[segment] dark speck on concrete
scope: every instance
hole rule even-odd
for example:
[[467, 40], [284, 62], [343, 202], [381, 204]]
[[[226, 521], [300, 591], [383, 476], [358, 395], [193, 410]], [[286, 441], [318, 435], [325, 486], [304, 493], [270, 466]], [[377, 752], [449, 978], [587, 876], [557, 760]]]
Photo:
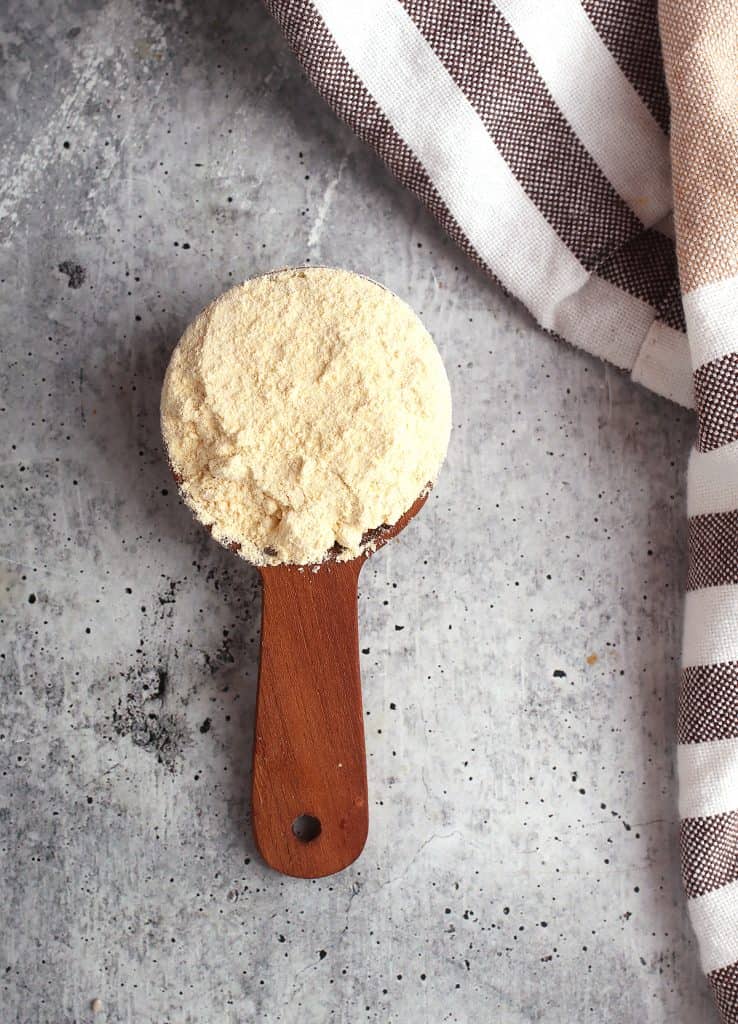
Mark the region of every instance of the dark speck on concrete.
[[176, 602], [176, 589], [178, 585], [178, 581], [170, 579], [168, 588], [162, 593], [158, 594], [158, 600], [160, 605], [173, 604]]
[[204, 658], [205, 662], [211, 673], [214, 675], [224, 667], [233, 664], [235, 660], [230, 648], [230, 640], [227, 636], [223, 641], [220, 647], [213, 656], [205, 651]]
[[559, 669], [555, 669], [553, 672], [553, 678], [566, 678], [566, 671]]
[[205, 734], [209, 732], [211, 727], [211, 718], [206, 718], [200, 727], [200, 733]]
[[61, 262], [58, 266], [59, 272], [68, 276], [68, 287], [75, 289], [80, 289], [86, 278], [86, 269], [78, 263], [68, 260]]
[[118, 708], [113, 711], [113, 726], [119, 736], [128, 736], [135, 745], [155, 755], [160, 763], [173, 771], [175, 762], [182, 748], [184, 737], [183, 730], [172, 716], [159, 711], [148, 711], [148, 704], [142, 704], [134, 695], [129, 694], [125, 703], [120, 702]]
[[124, 676], [130, 688], [125, 698], [120, 699], [112, 715], [113, 729], [118, 736], [128, 736], [135, 745], [155, 755], [158, 761], [172, 771], [187, 737], [187, 730], [174, 716], [164, 711], [162, 706], [169, 674], [166, 669], [160, 667], [155, 669], [133, 668]]
[[322, 961], [327, 955], [327, 954], [326, 950], [321, 949], [319, 952], [319, 957]]
[[150, 682], [142, 682], [142, 688], [148, 698], [158, 698], [160, 699], [164, 697], [168, 680], [168, 673], [166, 669], [159, 667], [150, 675]]

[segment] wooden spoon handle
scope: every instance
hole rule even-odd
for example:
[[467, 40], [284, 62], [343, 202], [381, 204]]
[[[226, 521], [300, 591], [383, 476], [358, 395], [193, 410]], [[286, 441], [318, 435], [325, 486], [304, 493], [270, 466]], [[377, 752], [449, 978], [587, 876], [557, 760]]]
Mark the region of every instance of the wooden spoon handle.
[[325, 564], [317, 571], [284, 566], [262, 568], [263, 600], [260, 660], [253, 763], [252, 820], [256, 844], [264, 860], [274, 869], [298, 877], [313, 878], [335, 873], [351, 864], [364, 848], [368, 827], [367, 784], [358, 643], [357, 584], [363, 558], [347, 562]]

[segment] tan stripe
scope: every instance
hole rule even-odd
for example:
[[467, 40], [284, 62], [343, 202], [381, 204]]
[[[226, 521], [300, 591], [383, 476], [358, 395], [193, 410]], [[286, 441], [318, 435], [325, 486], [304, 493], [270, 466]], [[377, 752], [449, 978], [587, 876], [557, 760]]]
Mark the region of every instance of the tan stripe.
[[714, 971], [706, 976], [712, 990], [715, 1001], [721, 1016], [722, 1024], [738, 1024], [738, 962]]
[[672, 154], [678, 258], [683, 291], [689, 292], [703, 284], [738, 274], [738, 5], [732, 0], [660, 0], [660, 21], [666, 73], [672, 104]]

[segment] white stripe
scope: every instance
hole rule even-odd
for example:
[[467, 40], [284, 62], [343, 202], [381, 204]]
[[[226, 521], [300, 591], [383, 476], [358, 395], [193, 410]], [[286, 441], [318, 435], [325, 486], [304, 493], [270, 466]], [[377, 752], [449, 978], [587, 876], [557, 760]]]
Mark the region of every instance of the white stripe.
[[635, 381], [689, 409], [694, 407], [694, 391], [692, 367], [688, 339], [685, 334], [660, 321], [653, 321], [634, 365], [632, 376]]
[[684, 667], [718, 664], [731, 661], [738, 661], [738, 585], [729, 584], [691, 591], [686, 593], [682, 661]]
[[559, 303], [555, 316], [554, 329], [569, 342], [623, 369], [632, 370], [632, 379], [652, 391], [687, 408], [694, 408], [693, 377], [687, 335], [655, 319], [652, 306], [594, 275], [578, 292]]
[[738, 440], [713, 450], [704, 452], [693, 449], [689, 461], [687, 495], [687, 509], [689, 517], [717, 512], [725, 512], [738, 509]]
[[[429, 175], [445, 204], [483, 260], [494, 269], [502, 284], [522, 300], [542, 326], [560, 333], [573, 343], [623, 366], [631, 367], [651, 319], [644, 304], [615, 286], [593, 281], [566, 245], [562, 242], [511, 173], [479, 117], [400, 4], [393, 0], [366, 0], [361, 4], [347, 4], [341, 0], [315, 0], [314, 4], [347, 61]], [[599, 329], [604, 316], [606, 330]], [[598, 311], [596, 297], [603, 303]]]
[[738, 277], [732, 277], [704, 285], [684, 295], [683, 304], [692, 354], [693, 363], [696, 368], [728, 354], [738, 352]]
[[631, 370], [654, 318], [654, 310], [647, 304], [597, 276], [593, 276], [576, 293], [559, 303], [555, 314], [554, 330], [568, 341], [599, 357], [607, 360], [621, 368]]
[[738, 810], [738, 739], [733, 738], [699, 743], [677, 745], [677, 771], [679, 782], [679, 813], [682, 818], [704, 817]]
[[733, 882], [718, 889], [688, 901], [688, 907], [693, 928], [698, 941], [703, 972], [708, 973], [738, 961], [738, 882]]
[[562, 113], [592, 157], [626, 203], [646, 225], [651, 226], [667, 214], [673, 203], [670, 181], [670, 165], [667, 138], [601, 39], [578, 0], [495, 0], [495, 6], [501, 11], [528, 52]]
[[338, 0], [315, 0], [314, 4], [350, 65], [425, 169], [448, 208], [482, 258], [491, 266], [503, 285], [521, 299], [543, 326], [553, 330], [556, 304], [583, 286], [589, 275], [553, 230], [511, 173], [479, 117], [400, 4], [393, 0], [364, 0], [360, 5]]

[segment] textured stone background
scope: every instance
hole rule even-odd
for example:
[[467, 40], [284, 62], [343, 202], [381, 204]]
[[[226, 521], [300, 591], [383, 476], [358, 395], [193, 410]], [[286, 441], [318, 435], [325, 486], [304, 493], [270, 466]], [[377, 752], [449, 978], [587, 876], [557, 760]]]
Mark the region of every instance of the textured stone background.
[[[0, 197], [2, 252], [2, 679], [1, 754], [2, 1022], [66, 1024], [91, 1020], [90, 1000], [101, 999], [100, 1024], [368, 1021], [410, 1024], [611, 1021], [682, 1024], [714, 1020], [679, 892], [673, 761], [683, 547], [684, 464], [693, 429], [690, 416], [536, 330], [523, 312], [476, 272], [311, 92], [267, 14], [254, 2], [125, 0], [17, 3], [4, 4]], [[260, 864], [249, 835], [247, 793], [259, 616], [256, 573], [210, 540], [178, 502], [162, 458], [157, 425], [158, 393], [168, 354], [192, 314], [231, 283], [273, 267], [307, 260], [350, 267], [386, 282], [420, 311], [445, 355], [455, 399], [455, 427], [447, 467], [422, 517], [365, 570], [360, 607], [373, 826], [362, 860], [340, 876], [313, 883], [280, 878]]]

